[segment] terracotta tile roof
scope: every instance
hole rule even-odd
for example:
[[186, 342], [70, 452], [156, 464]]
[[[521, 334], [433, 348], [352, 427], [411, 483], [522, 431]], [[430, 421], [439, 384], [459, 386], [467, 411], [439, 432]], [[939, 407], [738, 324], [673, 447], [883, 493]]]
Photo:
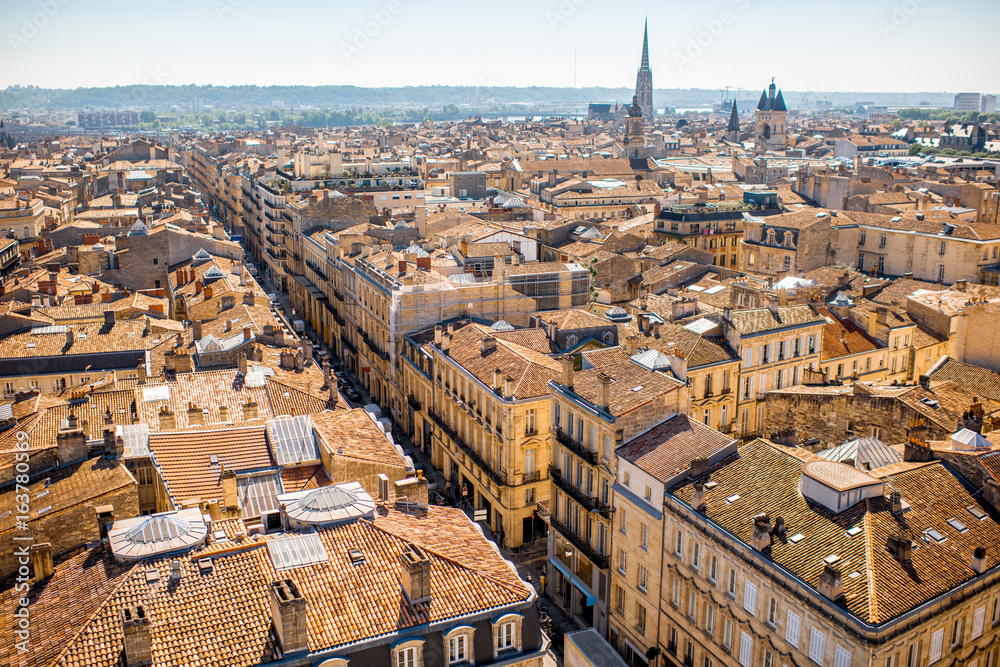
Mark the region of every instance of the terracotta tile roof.
[[484, 332], [482, 327], [465, 322], [456, 325], [448, 354], [458, 364], [486, 385], [492, 388], [494, 371], [498, 367], [505, 376], [513, 377], [515, 384], [514, 397], [518, 399], [540, 397], [548, 394], [547, 382], [561, 374], [560, 362], [534, 350], [503, 340], [497, 340], [495, 349], [483, 353], [481, 340], [493, 334]]
[[735, 311], [731, 314], [730, 321], [733, 327], [740, 333], [745, 335], [780, 329], [805, 324], [820, 324], [826, 322], [808, 306], [787, 306], [777, 308], [774, 314], [769, 308], [762, 308], [751, 310]]
[[587, 329], [613, 326], [611, 322], [605, 318], [591, 313], [585, 310], [574, 309], [563, 311], [550, 311], [537, 314], [541, 320], [551, 324], [555, 324], [559, 329], [565, 331], [579, 329]]
[[839, 319], [825, 307], [817, 307], [816, 312], [827, 320], [823, 330], [822, 349], [821, 361], [826, 361], [846, 356], [874, 351], [882, 346], [865, 331], [850, 319]]
[[366, 410], [359, 408], [336, 412], [326, 412], [312, 416], [313, 426], [327, 450], [336, 455], [392, 466], [406, 467], [406, 462], [389, 441], [379, 426], [374, 423]]
[[[54, 664], [72, 667], [122, 665], [123, 646], [120, 616], [123, 606], [141, 603], [149, 616], [154, 664], [167, 666], [214, 665], [251, 666], [276, 660], [281, 653], [273, 633], [268, 588], [272, 581], [291, 576], [306, 600], [309, 651], [329, 649], [368, 639], [384, 637], [389, 641], [396, 633], [421, 625], [499, 609], [519, 609], [531, 599], [532, 591], [460, 510], [431, 507], [414, 515], [382, 508], [373, 521], [362, 519], [316, 531], [329, 557], [325, 562], [276, 572], [265, 544], [283, 535], [254, 536], [239, 544], [231, 541], [242, 525], [236, 520], [216, 522], [231, 538], [185, 554], [164, 556], [128, 566], [117, 565], [105, 547], [99, 547], [58, 565], [55, 576], [46, 586], [32, 589], [40, 598], [32, 608], [35, 627], [53, 629], [21, 663], [28, 666], [48, 664], [62, 650]], [[431, 563], [431, 602], [413, 605], [407, 600], [400, 587], [400, 554], [411, 542], [423, 547]], [[179, 583], [170, 583], [170, 567], [173, 559], [181, 562], [182, 574]], [[211, 555], [214, 569], [208, 573], [200, 572], [197, 560]], [[365, 556], [360, 566], [351, 562], [347, 551], [356, 548]], [[146, 571], [156, 570], [159, 581], [147, 583]], [[13, 592], [6, 592], [6, 609], [14, 607]], [[13, 640], [0, 650], [12, 651]], [[11, 635], [7, 623], [1, 632]]]
[[583, 352], [582, 356], [585, 362], [590, 364], [594, 367], [599, 368], [606, 366], [615, 366], [627, 362], [629, 357], [624, 347], [617, 346]]
[[666, 482], [688, 468], [694, 458], [710, 458], [731, 445], [735, 440], [682, 414], [678, 414], [625, 444], [616, 450], [618, 456], [629, 461], [661, 481]]
[[[29, 521], [41, 517], [52, 517], [64, 512], [73, 512], [78, 506], [98, 497], [135, 485], [135, 481], [122, 463], [106, 458], [90, 458], [83, 461], [52, 470], [39, 476], [27, 485], [31, 498]], [[15, 495], [20, 492], [13, 484], [0, 491], [0, 506], [10, 509], [15, 507]], [[14, 530], [17, 518], [12, 514], [5, 516], [0, 515], [0, 534]], [[123, 514], [137, 514], [138, 505], [131, 507], [116, 508]], [[83, 521], [93, 520], [92, 511], [81, 517]], [[38, 511], [47, 507], [51, 508], [42, 513]]]
[[0, 359], [78, 355], [124, 351], [146, 350], [154, 348], [156, 336], [144, 334], [145, 320], [119, 321], [110, 330], [102, 323], [93, 323], [66, 325], [74, 334], [74, 342], [67, 346], [67, 332], [33, 334], [28, 332], [12, 334], [0, 340]]
[[[175, 507], [191, 498], [198, 498], [203, 502], [223, 499], [222, 482], [222, 471], [239, 472], [277, 467], [270, 454], [263, 423], [259, 427], [227, 428], [216, 430], [196, 430], [162, 433], [150, 432], [149, 446], [155, 457], [155, 461]], [[213, 465], [210, 459], [212, 455], [218, 456], [219, 464]]]
[[1000, 402], [1000, 373], [969, 364], [962, 363], [947, 356], [943, 362], [935, 367], [929, 375], [933, 381], [948, 381], [953, 382], [969, 392], [996, 402]]
[[[977, 576], [969, 566], [975, 547], [986, 547], [988, 554], [1000, 547], [1000, 523], [979, 495], [971, 493], [940, 461], [924, 464], [902, 463], [892, 467], [893, 484], [911, 508], [904, 515], [909, 528], [903, 528], [918, 545], [908, 566], [897, 561], [886, 548], [887, 538], [901, 531], [884, 495], [866, 500], [836, 514], [804, 498], [798, 491], [803, 461], [819, 458], [809, 454], [794, 456], [791, 451], [759, 439], [744, 446], [710, 472], [716, 486], [708, 491], [706, 516], [749, 545], [754, 517], [761, 513], [784, 518], [789, 536], [802, 533], [802, 540], [773, 540], [770, 558], [816, 587], [825, 567], [824, 559], [832, 555], [840, 556], [834, 565], [842, 571], [844, 587], [843, 606], [863, 621], [883, 624]], [[668, 491], [689, 504], [694, 489], [689, 481]], [[921, 538], [920, 532], [932, 526], [948, 538], [941, 544]], [[989, 518], [977, 521], [965, 507], [981, 507]], [[959, 534], [946, 521], [957, 517], [969, 530]], [[852, 537], [845, 532], [854, 526], [863, 529]], [[733, 503], [726, 499], [739, 496]]]
[[[608, 366], [575, 372], [573, 392], [591, 403], [596, 404], [599, 374], [603, 373], [613, 378], [609, 389], [609, 413], [614, 416], [620, 416], [654, 400], [659, 397], [685, 386], [684, 384], [672, 376], [664, 373], [650, 371], [629, 360], [614, 366]], [[561, 383], [561, 374], [557, 381]]]
[[290, 493], [329, 485], [330, 481], [326, 474], [321, 464], [289, 468], [281, 468], [281, 474], [282, 486], [285, 493]]
[[[15, 647], [14, 624], [6, 622], [0, 626], [0, 664], [22, 667], [50, 665], [64, 648], [105, 604], [127, 578], [131, 570], [130, 566], [115, 561], [104, 546], [93, 550], [84, 551], [57, 565], [54, 576], [43, 586], [33, 586], [28, 595], [32, 617], [33, 636], [29, 653], [18, 652]], [[10, 585], [1, 594], [5, 613], [12, 613], [22, 593]], [[103, 664], [114, 665], [116, 658], [112, 658]]]

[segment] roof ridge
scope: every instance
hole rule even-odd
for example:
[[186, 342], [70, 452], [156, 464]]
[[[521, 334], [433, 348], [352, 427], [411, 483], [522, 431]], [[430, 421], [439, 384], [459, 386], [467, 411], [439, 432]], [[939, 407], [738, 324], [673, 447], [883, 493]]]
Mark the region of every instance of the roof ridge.
[[872, 528], [870, 499], [865, 497], [865, 512], [863, 520], [864, 524], [864, 535], [865, 543], [864, 547], [866, 572], [868, 593], [868, 617], [870, 622], [879, 623], [877, 592], [875, 589], [875, 579], [876, 575], [874, 567], [874, 559], [872, 539]]
[[51, 662], [52, 665], [58, 664], [75, 643], [96, 619], [110, 604], [121, 588], [127, 583], [137, 570], [144, 569], [136, 565], [142, 561], [135, 561], [124, 574], [121, 579], [105, 597], [103, 601], [98, 605], [87, 619], [73, 634], [64, 644], [62, 649]]
[[[444, 561], [471, 573], [487, 579], [500, 586], [512, 592], [527, 592], [525, 591], [517, 591], [513, 586], [493, 575], [460, 562], [453, 558], [439, 552], [425, 544], [419, 544], [420, 548], [426, 552]], [[413, 540], [409, 539], [375, 523], [374, 521], [369, 520], [364, 523], [375, 529], [379, 530], [385, 534], [408, 543], [414, 543]], [[498, 550], [496, 555], [502, 560], [505, 560]]]

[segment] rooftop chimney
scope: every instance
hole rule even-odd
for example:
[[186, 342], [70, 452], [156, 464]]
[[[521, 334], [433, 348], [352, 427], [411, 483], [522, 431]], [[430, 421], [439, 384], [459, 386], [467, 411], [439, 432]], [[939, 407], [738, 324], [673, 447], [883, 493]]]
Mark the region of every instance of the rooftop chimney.
[[631, 357], [638, 353], [638, 343], [639, 341], [638, 336], [632, 335], [626, 337], [626, 350], [627, 354]]
[[444, 355], [448, 355], [449, 353], [452, 334], [447, 331], [442, 334], [441, 341], [441, 350]]
[[95, 508], [95, 513], [98, 524], [98, 533], [101, 540], [106, 539], [108, 535], [108, 531], [114, 521], [114, 509], [113, 505], [103, 505]]
[[109, 328], [113, 328], [116, 322], [116, 314], [114, 310], [108, 310], [104, 311], [104, 315], [105, 327]]
[[575, 360], [573, 356], [568, 354], [561, 357], [562, 369], [562, 382], [565, 387], [569, 389], [573, 389], [574, 383], [574, 374]]
[[697, 511], [704, 512], [707, 508], [707, 502], [705, 494], [705, 485], [701, 483], [695, 483], [693, 486], [694, 491], [691, 504], [691, 507]]
[[751, 536], [751, 547], [756, 550], [762, 552], [766, 549], [769, 549], [771, 545], [771, 525], [770, 516], [763, 514], [754, 518]]
[[57, 465], [62, 466], [79, 461], [85, 460], [87, 456], [86, 436], [78, 424], [74, 413], [69, 414], [66, 427], [61, 429], [57, 435]]
[[605, 411], [609, 411], [610, 399], [610, 388], [612, 381], [611, 377], [605, 373], [602, 372], [597, 375], [598, 386], [597, 391], [597, 405]]
[[159, 423], [159, 429], [162, 431], [176, 429], [175, 413], [166, 406], [163, 406], [158, 413]]
[[500, 392], [502, 388], [503, 376], [503, 371], [499, 368], [495, 368], [493, 372], [493, 380], [492, 387], [495, 392]]
[[430, 560], [424, 551], [417, 545], [410, 543], [400, 556], [401, 568], [401, 584], [404, 593], [411, 604], [428, 603], [431, 599]]
[[193, 337], [195, 341], [200, 341], [203, 337], [203, 323], [200, 321], [195, 321], [193, 324]]
[[493, 336], [489, 336], [482, 339], [481, 344], [481, 355], [484, 356], [496, 350], [497, 341]]
[[243, 417], [245, 421], [249, 421], [258, 417], [258, 404], [252, 400], [243, 406]]
[[283, 652], [287, 654], [308, 649], [307, 601], [300, 593], [294, 581], [288, 578], [272, 582], [270, 589], [270, 602], [273, 623]]
[[514, 382], [513, 378], [508, 375], [504, 378], [503, 387], [503, 394], [505, 400], [510, 400], [513, 398], [514, 386]]
[[905, 563], [910, 562], [912, 555], [912, 542], [906, 535], [890, 535], [887, 541], [887, 548], [892, 555], [899, 561]]
[[975, 547], [974, 554], [970, 564], [971, 568], [978, 574], [985, 572], [988, 567], [988, 562], [986, 556], [986, 549], [983, 547]]
[[38, 582], [44, 581], [50, 578], [54, 572], [52, 549], [50, 542], [31, 544], [30, 551], [30, 559], [32, 564], [34, 580]]
[[830, 600], [835, 600], [844, 594], [842, 574], [836, 567], [826, 564], [817, 586], [819, 593]]
[[378, 473], [378, 500], [383, 504], [387, 504], [390, 500], [390, 491], [389, 478], [383, 473]]
[[127, 667], [132, 667], [148, 665], [152, 665], [150, 621], [142, 605], [125, 607], [122, 611], [123, 639]]

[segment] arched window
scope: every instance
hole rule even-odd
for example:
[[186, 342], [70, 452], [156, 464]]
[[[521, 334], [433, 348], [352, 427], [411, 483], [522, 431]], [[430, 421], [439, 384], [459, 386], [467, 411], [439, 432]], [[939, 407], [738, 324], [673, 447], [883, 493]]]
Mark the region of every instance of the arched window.
[[571, 335], [567, 337], [566, 342], [568, 348], [573, 348], [578, 344], [579, 340], [576, 335]]

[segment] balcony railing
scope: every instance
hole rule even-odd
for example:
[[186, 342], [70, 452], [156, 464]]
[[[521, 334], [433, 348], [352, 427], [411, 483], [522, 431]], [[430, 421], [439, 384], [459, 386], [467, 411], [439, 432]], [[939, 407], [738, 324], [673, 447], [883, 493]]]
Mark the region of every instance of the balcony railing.
[[530, 483], [540, 481], [542, 477], [541, 476], [542, 474], [540, 470], [535, 470], [537, 471], [523, 473], [522, 478], [522, 483]]
[[407, 398], [408, 405], [415, 411], [421, 410], [422, 405], [420, 401], [416, 397], [412, 395], [408, 395]]
[[505, 479], [491, 467], [489, 463], [486, 461], [453, 430], [448, 425], [440, 416], [432, 412], [426, 412], [432, 422], [460, 449], [474, 462], [476, 466], [486, 474], [493, 482], [499, 486], [508, 486]]
[[353, 353], [357, 354], [357, 349], [355, 345], [349, 341], [346, 337], [342, 335], [340, 339], [344, 347]]
[[609, 560], [608, 556], [600, 554], [584, 540], [558, 519], [550, 516], [549, 521], [550, 526], [559, 532], [560, 535], [568, 541], [596, 566], [600, 569], [604, 570], [608, 568]]
[[335, 310], [331, 310], [332, 317], [337, 324], [342, 327], [346, 325], [346, 322], [342, 316]]
[[596, 465], [598, 461], [598, 456], [597, 452], [587, 449], [581, 444], [577, 442], [570, 436], [560, 429], [555, 432], [557, 441], [562, 445], [578, 456], [592, 465]]
[[378, 357], [384, 361], [389, 361], [390, 355], [386, 352], [380, 350], [376, 342], [362, 331], [361, 334], [361, 338], [369, 350]]
[[549, 466], [549, 473], [550, 477], [557, 487], [572, 498], [579, 504], [589, 511], [595, 508], [597, 503], [597, 498], [587, 495], [575, 486], [561, 474], [561, 470], [554, 466]]
[[338, 301], [343, 302], [345, 301], [345, 298], [343, 294], [335, 289], [333, 291], [334, 296]]

